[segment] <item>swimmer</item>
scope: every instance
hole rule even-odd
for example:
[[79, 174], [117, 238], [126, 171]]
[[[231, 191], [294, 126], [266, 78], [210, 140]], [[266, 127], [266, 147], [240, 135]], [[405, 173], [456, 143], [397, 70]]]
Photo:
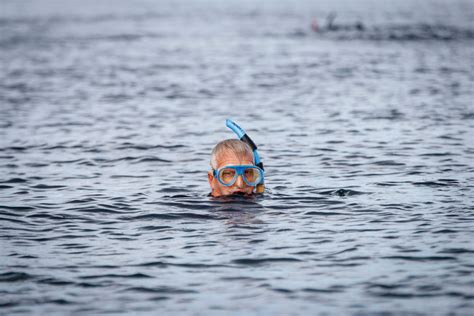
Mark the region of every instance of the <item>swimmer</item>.
[[337, 14], [332, 12], [326, 17], [326, 26], [320, 26], [317, 20], [313, 19], [310, 26], [313, 32], [318, 33], [332, 32], [343, 31], [361, 31], [361, 32], [365, 30], [365, 25], [361, 22], [357, 22], [354, 24], [336, 24], [335, 21]]
[[237, 139], [228, 139], [218, 143], [212, 151], [210, 163], [212, 170], [208, 172], [208, 179], [211, 189], [211, 196], [217, 197], [236, 194], [245, 195], [252, 195], [256, 186], [263, 182], [264, 172], [261, 168], [255, 165], [254, 154], [251, 147], [244, 141]]

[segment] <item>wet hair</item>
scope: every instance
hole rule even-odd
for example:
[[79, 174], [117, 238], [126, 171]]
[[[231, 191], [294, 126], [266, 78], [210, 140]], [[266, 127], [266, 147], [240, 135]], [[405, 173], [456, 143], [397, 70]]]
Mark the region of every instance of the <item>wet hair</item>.
[[210, 164], [213, 169], [217, 169], [217, 158], [225, 151], [229, 150], [237, 156], [247, 156], [252, 157], [253, 162], [253, 152], [250, 146], [244, 142], [240, 140], [236, 139], [227, 139], [218, 143], [212, 150]]

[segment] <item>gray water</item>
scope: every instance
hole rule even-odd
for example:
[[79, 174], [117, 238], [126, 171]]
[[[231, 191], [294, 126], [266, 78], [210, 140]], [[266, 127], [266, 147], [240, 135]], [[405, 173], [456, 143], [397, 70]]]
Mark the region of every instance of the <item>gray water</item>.
[[[472, 1], [236, 1], [57, 1], [3, 0], [0, 9], [0, 315], [93, 315], [98, 314], [189, 315], [468, 315], [474, 312], [474, 186], [473, 95], [474, 71], [474, 14]], [[228, 117], [243, 126], [258, 145], [266, 170], [266, 193], [260, 197], [213, 200], [207, 196], [210, 150], [220, 140], [236, 137], [223, 124]], [[318, 34], [310, 29], [313, 20], [322, 28]], [[332, 12], [338, 14], [331, 26], [327, 18]]]

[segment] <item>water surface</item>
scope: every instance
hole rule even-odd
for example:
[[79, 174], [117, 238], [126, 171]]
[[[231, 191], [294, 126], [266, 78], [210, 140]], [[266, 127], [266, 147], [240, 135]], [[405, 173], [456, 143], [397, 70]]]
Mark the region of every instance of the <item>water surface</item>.
[[[322, 314], [469, 315], [474, 310], [473, 182], [474, 178], [473, 13], [471, 1], [360, 1], [351, 4], [344, 1], [178, 1], [14, 1], [2, 1], [0, 17], [0, 308], [7, 315], [178, 314], [209, 314], [310, 315]], [[235, 137], [224, 125], [225, 118], [232, 118], [246, 129], [257, 144], [266, 167], [267, 191], [263, 197], [214, 200], [208, 197], [207, 173], [211, 148], [220, 140]], [[328, 28], [327, 15], [336, 12], [335, 27]], [[312, 31], [310, 25], [315, 20], [322, 26], [320, 34]]]

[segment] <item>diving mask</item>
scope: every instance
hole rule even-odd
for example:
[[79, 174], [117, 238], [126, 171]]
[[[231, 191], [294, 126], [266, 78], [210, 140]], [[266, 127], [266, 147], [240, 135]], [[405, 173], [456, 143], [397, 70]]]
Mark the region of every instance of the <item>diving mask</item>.
[[228, 165], [230, 166], [225, 166], [216, 170], [213, 170], [214, 175], [222, 185], [226, 186], [230, 186], [234, 185], [237, 180], [240, 175], [244, 182], [249, 186], [255, 186], [264, 180], [264, 171], [260, 168], [256, 166], [252, 165]]

